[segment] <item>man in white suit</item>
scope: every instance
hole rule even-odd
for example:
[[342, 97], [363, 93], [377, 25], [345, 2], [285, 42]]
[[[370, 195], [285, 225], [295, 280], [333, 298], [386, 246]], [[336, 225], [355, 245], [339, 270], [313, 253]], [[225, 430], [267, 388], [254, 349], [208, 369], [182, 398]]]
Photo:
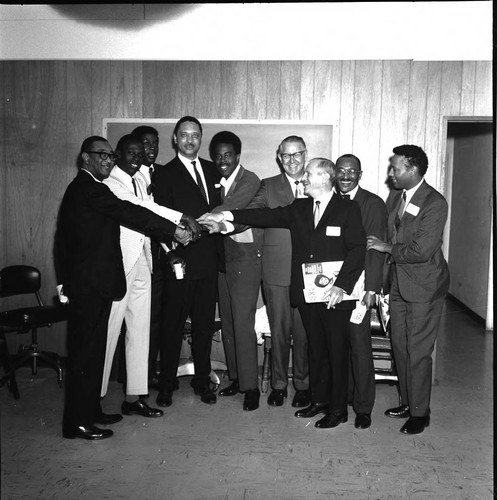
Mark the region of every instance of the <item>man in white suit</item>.
[[[123, 320], [126, 324], [125, 351], [126, 363], [126, 398], [121, 407], [123, 415], [137, 414], [147, 417], [159, 417], [163, 415], [162, 410], [150, 408], [141, 396], [148, 394], [148, 365], [150, 314], [152, 258], [150, 238], [137, 231], [121, 226], [120, 238], [127, 289], [125, 297], [113, 303], [109, 319], [107, 343], [101, 397], [106, 396], [112, 363]], [[134, 135], [125, 135], [120, 139], [116, 148], [117, 164], [105, 182], [117, 197], [145, 207], [175, 223], [186, 222], [190, 217], [184, 216], [179, 212], [155, 204], [151, 195], [147, 193], [148, 180], [145, 174], [141, 171], [144, 153], [143, 145]], [[194, 226], [193, 221], [187, 221]]]

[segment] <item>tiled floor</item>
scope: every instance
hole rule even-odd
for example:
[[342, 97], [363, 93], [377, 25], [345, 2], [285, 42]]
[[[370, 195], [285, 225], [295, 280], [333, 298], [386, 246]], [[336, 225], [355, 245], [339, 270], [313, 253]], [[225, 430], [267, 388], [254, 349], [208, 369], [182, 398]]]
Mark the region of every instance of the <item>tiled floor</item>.
[[[367, 430], [355, 430], [351, 414], [347, 423], [331, 430], [315, 429], [314, 420], [295, 419], [290, 403], [293, 391], [282, 408], [267, 407], [264, 395], [259, 411], [247, 413], [242, 410], [242, 395], [219, 399], [216, 405], [206, 406], [191, 391], [188, 377], [181, 379], [180, 390], [174, 393], [174, 402], [161, 419], [149, 420], [136, 416], [128, 417], [112, 427], [116, 435], [99, 443], [61, 438], [62, 391], [57, 386], [54, 372], [42, 368], [35, 379], [25, 367], [17, 373], [22, 398], [15, 402], [5, 388], [0, 391], [1, 423], [2, 499], [141, 499], [193, 500], [222, 499], [419, 499], [491, 499], [493, 495], [493, 335], [452, 304], [447, 303], [437, 349], [436, 380], [433, 388], [431, 425], [419, 436], [406, 436], [398, 431], [403, 422], [385, 417], [382, 411], [398, 402], [395, 386], [378, 384], [372, 427]], [[105, 406], [106, 411], [119, 411], [121, 393], [118, 384], [113, 381]]]

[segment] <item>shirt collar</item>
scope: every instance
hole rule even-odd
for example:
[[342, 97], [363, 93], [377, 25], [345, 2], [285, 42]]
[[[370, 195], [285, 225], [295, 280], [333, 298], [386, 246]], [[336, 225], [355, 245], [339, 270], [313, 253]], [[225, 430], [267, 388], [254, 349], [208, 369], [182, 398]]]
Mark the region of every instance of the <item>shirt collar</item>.
[[192, 162], [196, 160], [197, 164], [199, 163], [199, 159], [198, 155], [194, 158], [196, 159], [191, 160], [182, 155], [179, 151], [178, 153], [178, 157], [183, 164], [188, 168], [192, 168]]
[[422, 178], [420, 182], [415, 186], [409, 189], [404, 191], [406, 194], [406, 205], [404, 206], [408, 207], [407, 206], [414, 195], [424, 181], [424, 178]]
[[327, 206], [332, 197], [334, 193], [334, 191], [332, 190], [325, 193], [318, 197], [314, 198], [314, 203], [319, 200], [321, 208], [322, 207]]
[[225, 189], [226, 193], [233, 183], [240, 169], [241, 164], [238, 164], [234, 171], [232, 173], [228, 178], [222, 177], [220, 181], [220, 184], [225, 187]]
[[341, 195], [342, 196], [347, 195], [349, 196], [351, 200], [353, 200], [357, 193], [359, 188], [359, 183], [354, 189], [349, 192], [345, 193], [341, 193], [339, 189], [335, 186], [334, 189], [336, 193]]

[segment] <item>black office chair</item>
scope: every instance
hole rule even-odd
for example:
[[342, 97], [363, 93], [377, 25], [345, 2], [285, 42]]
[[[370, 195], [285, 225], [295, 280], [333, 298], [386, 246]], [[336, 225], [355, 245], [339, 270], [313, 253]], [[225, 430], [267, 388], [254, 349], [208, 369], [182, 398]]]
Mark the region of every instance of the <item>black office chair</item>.
[[31, 331], [31, 344], [27, 346], [21, 345], [19, 349], [20, 357], [0, 380], [0, 387], [8, 382], [12, 385], [12, 375], [18, 367], [31, 360], [33, 376], [37, 374], [37, 367], [38, 359], [42, 360], [57, 371], [57, 379], [60, 387], [62, 387], [63, 375], [59, 354], [39, 350], [38, 346], [37, 329], [43, 327], [49, 327], [54, 323], [67, 320], [66, 310], [61, 306], [45, 306], [40, 295], [41, 277], [40, 271], [36, 267], [21, 265], [16, 265], [3, 268], [0, 272], [0, 297], [5, 297], [24, 294], [35, 294], [38, 306], [26, 307], [0, 312], [0, 328], [3, 336], [9, 332], [26, 333]]

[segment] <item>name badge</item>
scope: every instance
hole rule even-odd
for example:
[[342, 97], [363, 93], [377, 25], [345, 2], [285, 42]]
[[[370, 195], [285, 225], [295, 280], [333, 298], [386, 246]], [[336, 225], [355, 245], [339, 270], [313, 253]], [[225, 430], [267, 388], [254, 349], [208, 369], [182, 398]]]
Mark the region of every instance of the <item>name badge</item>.
[[411, 203], [410, 202], [408, 206], [407, 206], [405, 211], [410, 214], [414, 216], [417, 216], [419, 212], [420, 208], [418, 206], [414, 205]]
[[327, 226], [326, 229], [326, 236], [332, 236], [339, 237], [341, 234], [341, 227], [339, 226]]

